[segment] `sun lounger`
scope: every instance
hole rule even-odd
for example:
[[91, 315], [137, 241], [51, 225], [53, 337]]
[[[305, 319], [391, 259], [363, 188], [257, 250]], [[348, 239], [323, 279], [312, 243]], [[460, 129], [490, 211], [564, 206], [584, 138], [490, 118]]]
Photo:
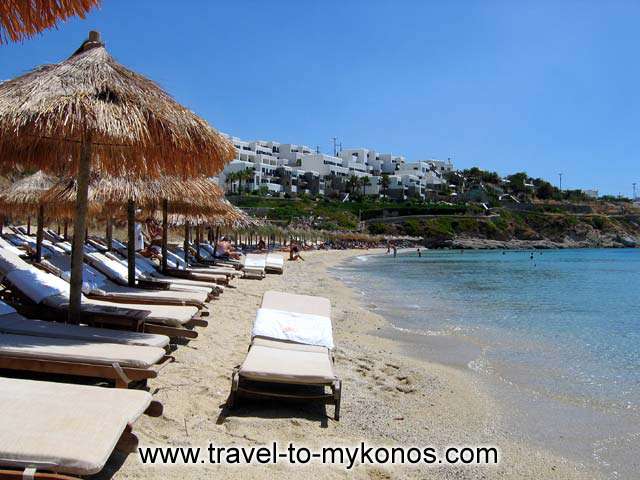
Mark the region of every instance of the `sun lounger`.
[[[256, 316], [252, 333], [252, 341], [246, 357], [242, 364], [234, 369], [228, 405], [232, 406], [240, 397], [303, 400], [316, 400], [335, 405], [335, 419], [340, 420], [341, 383], [333, 369], [333, 345], [330, 302], [324, 298], [269, 291], [264, 294], [262, 305]], [[327, 386], [331, 392], [326, 392]]]
[[[167, 355], [164, 348], [168, 342], [168, 338], [159, 335], [137, 334], [130, 332], [103, 331], [99, 332], [94, 328], [49, 323], [35, 320], [28, 320], [20, 316], [12, 307], [0, 301], [0, 369], [23, 371], [29, 371], [112, 379], [120, 387], [125, 387], [134, 381], [157, 377], [159, 370], [174, 359]], [[156, 342], [157, 346], [135, 344], [136, 339], [147, 343]], [[54, 334], [47, 336], [47, 332]]]
[[126, 388], [133, 382], [157, 377], [159, 371], [172, 361], [173, 357], [167, 355], [164, 348], [99, 342], [91, 342], [84, 340], [10, 334], [2, 333], [0, 337], [0, 369], [16, 371], [25, 371], [97, 378], [113, 379], [117, 387]]
[[[169, 290], [182, 291], [196, 291], [209, 293], [218, 293], [222, 291], [222, 287], [211, 282], [207, 282], [189, 279], [176, 278], [163, 275], [156, 271], [155, 267], [151, 264], [150, 260], [138, 255], [136, 257], [136, 276], [139, 285], [148, 286], [163, 284], [168, 285]], [[119, 258], [111, 253], [89, 252], [85, 254], [85, 260], [95, 268], [103, 273], [114, 282], [124, 286], [128, 285], [128, 268], [125, 260]]]
[[[211, 298], [204, 292], [187, 292], [163, 290], [147, 290], [119, 285], [113, 282], [104, 274], [88, 264], [83, 264], [83, 292], [90, 298], [127, 303], [173, 305], [189, 305], [203, 308], [205, 303]], [[71, 257], [67, 255], [55, 255], [41, 262], [41, 266], [51, 273], [66, 280], [70, 279], [71, 267]]]
[[91, 342], [99, 342], [167, 348], [170, 341], [169, 337], [162, 335], [122, 330], [116, 330], [45, 321], [36, 319], [28, 319], [18, 313], [15, 309], [0, 300], [0, 333], [70, 339]]
[[[201, 319], [197, 307], [187, 306], [122, 304], [87, 298], [83, 294], [82, 301], [82, 318], [88, 323], [120, 323], [125, 326], [134, 326], [133, 330], [140, 329], [152, 333], [195, 338], [197, 333], [181, 327], [206, 326], [207, 322]], [[10, 285], [12, 294], [18, 297], [12, 303], [16, 304], [25, 299], [38, 309], [30, 315], [48, 319], [52, 315], [59, 317], [68, 310], [69, 286], [64, 280], [34, 267], [10, 252], [0, 249], [0, 276], [4, 276], [3, 283]]]
[[266, 259], [266, 255], [250, 254], [246, 254], [242, 259], [242, 269], [245, 273], [245, 277], [252, 278], [262, 279], [265, 275]]
[[[163, 408], [147, 391], [110, 389], [99, 387], [7, 378], [0, 378], [0, 411], [2, 415], [2, 432], [0, 442], [0, 478], [13, 478], [64, 479], [66, 475], [83, 476], [92, 475], [101, 471], [116, 448], [129, 453], [137, 446], [137, 438], [131, 431], [131, 425], [144, 413], [153, 416], [160, 416]], [[48, 474], [38, 472], [54, 472]]]
[[284, 257], [280, 254], [270, 252], [266, 255], [265, 266], [265, 271], [268, 273], [275, 273], [282, 274], [284, 269]]

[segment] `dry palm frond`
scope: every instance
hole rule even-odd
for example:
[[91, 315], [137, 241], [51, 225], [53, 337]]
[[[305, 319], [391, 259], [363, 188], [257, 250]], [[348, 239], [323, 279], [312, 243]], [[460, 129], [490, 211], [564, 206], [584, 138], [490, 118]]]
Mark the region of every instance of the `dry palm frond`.
[[68, 59], [60, 63], [42, 66], [24, 75], [0, 84], [0, 166], [7, 168], [26, 166], [62, 175], [76, 174], [82, 143], [90, 144], [93, 169], [118, 176], [153, 177], [162, 174], [181, 176], [213, 175], [235, 156], [233, 145], [201, 118], [175, 101], [155, 83], [117, 63], [107, 52], [97, 33], [92, 32], [89, 39]]
[[76, 16], [83, 18], [94, 7], [100, 4], [100, 0], [1, 0], [0, 5], [0, 44], [10, 41], [18, 41], [31, 37], [44, 30], [57, 26], [58, 22]]
[[[168, 200], [171, 211], [183, 211], [187, 213], [203, 211], [218, 211], [220, 201], [223, 197], [223, 192], [216, 184], [203, 177], [183, 179], [178, 177], [166, 176], [146, 180], [128, 177], [112, 177], [93, 174], [90, 180], [88, 195], [88, 208], [91, 215], [110, 216], [118, 219], [126, 216], [126, 208], [129, 201], [134, 201], [138, 209], [152, 211], [160, 208], [163, 200]], [[77, 191], [77, 181], [73, 178], [66, 178], [58, 182], [45, 194], [43, 201], [49, 210], [61, 217], [70, 218], [74, 213]]]
[[[243, 211], [232, 205], [227, 200], [221, 199], [217, 208], [206, 211], [203, 210], [190, 212], [185, 208], [169, 215], [168, 224], [172, 226], [179, 226], [183, 225], [187, 222], [192, 225], [204, 225], [214, 227], [219, 227], [232, 229], [253, 227], [259, 224], [256, 220], [248, 215]], [[159, 213], [156, 213], [157, 218], [160, 219]]]
[[44, 194], [54, 185], [56, 178], [40, 171], [32, 175], [23, 178], [15, 182], [0, 193], [0, 210], [3, 214], [18, 215], [35, 212], [42, 202]]

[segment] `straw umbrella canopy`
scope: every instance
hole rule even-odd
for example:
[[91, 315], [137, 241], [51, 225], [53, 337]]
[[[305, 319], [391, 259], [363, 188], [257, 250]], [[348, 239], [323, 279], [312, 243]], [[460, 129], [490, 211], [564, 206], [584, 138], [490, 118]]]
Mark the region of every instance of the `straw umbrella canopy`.
[[42, 252], [42, 244], [44, 229], [44, 205], [42, 200], [44, 195], [53, 185], [57, 178], [40, 171], [33, 174], [25, 177], [15, 182], [6, 189], [0, 195], [0, 213], [14, 215], [37, 214], [36, 257], [37, 262], [41, 262]]
[[[87, 199], [87, 210], [90, 215], [104, 217], [107, 222], [107, 245], [111, 249], [112, 239], [111, 225], [114, 218], [128, 218], [128, 248], [134, 245], [134, 234], [135, 214], [131, 208], [133, 204], [149, 217], [153, 216], [156, 210], [162, 209], [165, 218], [170, 205], [173, 212], [188, 214], [199, 214], [203, 213], [224, 214], [227, 208], [223, 200], [223, 191], [214, 183], [206, 178], [198, 177], [184, 179], [180, 177], [170, 176], [148, 179], [125, 177], [116, 177], [99, 175], [94, 172], [90, 177]], [[49, 210], [62, 217], [72, 214], [77, 200], [78, 180], [71, 177], [59, 180], [46, 193], [43, 199]], [[135, 285], [135, 251], [129, 258], [129, 285]], [[163, 221], [163, 269], [166, 269], [166, 240], [167, 222]]]
[[92, 167], [101, 173], [119, 176], [146, 177], [158, 176], [162, 173], [179, 176], [216, 175], [234, 156], [234, 146], [198, 116], [175, 101], [155, 83], [117, 63], [108, 53], [97, 32], [90, 32], [89, 37], [71, 57], [57, 64], [42, 66], [24, 75], [0, 84], [0, 167], [11, 168], [25, 166], [41, 169], [59, 175], [76, 175], [78, 183], [74, 229], [70, 303], [70, 318], [77, 321], [80, 311], [82, 276], [82, 236], [77, 233], [85, 231], [88, 184]]
[[31, 37], [44, 30], [57, 26], [58, 22], [76, 16], [83, 18], [94, 7], [100, 4], [100, 0], [5, 0], [0, 3], [0, 44], [10, 41], [19, 41]]
[[[185, 226], [185, 239], [190, 225], [205, 225], [215, 229], [214, 252], [215, 257], [219, 235], [220, 228], [235, 230], [254, 227], [261, 225], [259, 221], [233, 205], [227, 200], [222, 198], [215, 210], [199, 209], [195, 209], [191, 211], [184, 209], [182, 213], [170, 215], [167, 222], [169, 226]], [[187, 252], [187, 246], [185, 240], [185, 256]]]

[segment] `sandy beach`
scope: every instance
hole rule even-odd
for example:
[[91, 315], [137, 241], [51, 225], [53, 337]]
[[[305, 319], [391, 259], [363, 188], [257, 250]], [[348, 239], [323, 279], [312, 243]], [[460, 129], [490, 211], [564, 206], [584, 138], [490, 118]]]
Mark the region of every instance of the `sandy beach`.
[[[320, 478], [349, 478], [376, 479], [409, 478], [459, 479], [474, 478], [581, 479], [598, 478], [589, 468], [514, 440], [500, 426], [502, 417], [510, 415], [465, 368], [429, 363], [408, 355], [402, 342], [376, 334], [387, 326], [385, 319], [366, 309], [361, 296], [330, 276], [326, 269], [354, 255], [363, 255], [363, 251], [306, 252], [306, 262], [286, 262], [284, 275], [268, 275], [263, 281], [236, 279], [219, 299], [212, 302], [209, 328], [200, 329], [200, 337], [175, 351], [176, 361], [149, 383], [151, 391], [165, 406], [162, 418], [142, 418], [134, 425], [142, 446], [192, 446], [206, 449], [208, 444], [246, 446], [291, 442], [311, 448], [329, 445], [354, 445], [362, 441], [374, 445], [435, 447], [440, 450], [450, 445], [497, 446], [500, 452], [500, 464], [496, 466], [466, 467], [445, 466], [391, 467], [358, 466], [347, 472], [343, 467], [314, 464], [301, 467], [284, 464], [246, 467], [207, 465], [175, 466], [150, 466], [140, 464], [137, 455], [114, 455], [100, 477], [129, 478], [203, 478], [218, 474], [224, 478], [300, 478], [302, 474]], [[263, 293], [270, 289], [325, 296], [332, 301], [337, 372], [343, 380], [341, 421], [333, 421], [333, 406], [247, 402], [228, 412], [223, 408], [229, 391], [231, 369], [241, 362], [249, 345], [251, 325]]]

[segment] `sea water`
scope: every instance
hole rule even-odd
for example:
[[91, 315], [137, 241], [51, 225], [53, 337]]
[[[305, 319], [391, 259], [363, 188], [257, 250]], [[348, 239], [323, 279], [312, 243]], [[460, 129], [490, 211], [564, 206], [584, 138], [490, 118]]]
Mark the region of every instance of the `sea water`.
[[[423, 341], [428, 359], [461, 366], [488, 383], [508, 411], [503, 428], [508, 434], [526, 439], [598, 469], [610, 478], [640, 478], [640, 294], [640, 249], [585, 249], [581, 250], [510, 251], [423, 251], [420, 258], [414, 250], [400, 255], [359, 256], [336, 268], [337, 276], [361, 292], [367, 305], [383, 314], [399, 332], [411, 332], [412, 343]], [[456, 342], [474, 347], [456, 349]], [[436, 349], [437, 339], [447, 340]]]

